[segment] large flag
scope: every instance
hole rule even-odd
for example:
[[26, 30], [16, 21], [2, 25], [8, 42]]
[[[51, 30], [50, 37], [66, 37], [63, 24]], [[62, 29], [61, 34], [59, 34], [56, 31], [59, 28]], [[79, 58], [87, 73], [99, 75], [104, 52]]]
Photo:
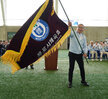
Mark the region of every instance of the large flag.
[[8, 48], [4, 55], [1, 57], [3, 62], [8, 62], [12, 64], [12, 71], [13, 73], [18, 70], [24, 68], [33, 63], [40, 60], [40, 58], [47, 56], [51, 54], [51, 52], [55, 51], [63, 42], [70, 34], [70, 30], [66, 24], [62, 21], [59, 19], [54, 10], [53, 4], [53, 0], [46, 0], [38, 9], [25, 23], [19, 30], [16, 34], [12, 39]]

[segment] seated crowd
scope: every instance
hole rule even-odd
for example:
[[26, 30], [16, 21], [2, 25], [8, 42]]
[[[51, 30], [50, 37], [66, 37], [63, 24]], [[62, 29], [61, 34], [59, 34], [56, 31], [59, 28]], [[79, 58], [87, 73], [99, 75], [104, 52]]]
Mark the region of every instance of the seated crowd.
[[103, 61], [101, 60], [106, 59], [107, 61], [108, 57], [108, 44], [105, 40], [104, 42], [102, 41], [99, 42], [95, 41], [97, 42], [91, 41], [90, 40], [90, 44], [87, 45], [88, 50], [88, 54], [86, 55], [88, 55], [88, 59], [89, 59], [93, 60], [91, 61], [98, 60]]
[[[89, 59], [93, 60], [91, 61], [98, 60], [102, 61], [104, 59], [108, 59], [108, 44], [105, 40], [105, 42], [101, 41], [99, 42], [95, 41], [97, 42], [91, 41], [90, 40], [90, 44], [87, 45], [88, 53], [87, 52], [88, 59]], [[8, 46], [10, 41], [0, 41], [0, 56], [2, 56], [5, 52]]]

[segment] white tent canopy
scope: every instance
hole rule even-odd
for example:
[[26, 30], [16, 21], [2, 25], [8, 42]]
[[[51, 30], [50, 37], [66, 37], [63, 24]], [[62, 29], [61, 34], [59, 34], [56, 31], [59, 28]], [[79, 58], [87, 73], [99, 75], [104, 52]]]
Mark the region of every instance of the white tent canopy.
[[[107, 3], [108, 5], [108, 0], [61, 0], [66, 11], [69, 16], [70, 20], [73, 21], [80, 23], [82, 23], [86, 26], [108, 26], [108, 8]], [[4, 25], [9, 26], [21, 26], [38, 8], [41, 4], [45, 2], [45, 0], [1, 0], [0, 5], [0, 26]], [[63, 20], [67, 20], [67, 19], [61, 7], [60, 3], [58, 3], [58, 16]], [[56, 1], [60, 1], [58, 0], [54, 0], [54, 2]]]

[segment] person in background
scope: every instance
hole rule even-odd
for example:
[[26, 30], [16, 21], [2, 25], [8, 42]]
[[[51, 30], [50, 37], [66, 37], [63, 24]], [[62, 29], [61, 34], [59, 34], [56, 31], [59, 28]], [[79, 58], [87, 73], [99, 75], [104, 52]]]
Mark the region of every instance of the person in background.
[[94, 61], [94, 55], [96, 58], [97, 61], [97, 51], [94, 50], [94, 42], [92, 41], [90, 41], [89, 47], [91, 58], [92, 61]]
[[[106, 53], [108, 53], [108, 43], [106, 42], [104, 42], [105, 47], [104, 45], [105, 54]], [[108, 59], [108, 54], [107, 57], [106, 59]]]
[[2, 55], [5, 53], [9, 44], [8, 41], [3, 41], [2, 53]]
[[96, 41], [93, 46], [94, 46], [94, 51], [98, 52], [97, 53], [97, 55], [96, 57], [95, 55], [97, 62], [100, 57], [98, 56], [100, 56], [100, 52], [99, 48], [100, 44], [99, 45], [98, 41]]
[[[30, 64], [30, 68], [33, 69], [34, 69], [33, 64]], [[25, 68], [28, 69], [28, 67]]]
[[[104, 48], [105, 52], [108, 52], [108, 43], [106, 42], [104, 42]], [[108, 58], [108, 57], [107, 56], [107, 58]]]
[[103, 55], [107, 55], [108, 58], [108, 52], [105, 51], [106, 46], [101, 40], [99, 48], [100, 50], [100, 61], [102, 61], [103, 57]]
[[2, 50], [3, 46], [2, 41], [0, 41], [0, 56], [2, 56]]
[[[90, 85], [86, 82], [85, 77], [85, 71], [84, 66], [83, 57], [87, 57], [87, 48], [86, 37], [83, 33], [84, 29], [84, 25], [83, 24], [79, 24], [77, 27], [76, 31], [75, 32], [78, 39], [83, 49], [84, 54], [83, 52], [82, 54], [82, 51], [79, 45], [77, 40], [76, 39], [75, 35], [74, 34], [72, 30], [71, 32], [70, 39], [69, 54], [69, 69], [68, 80], [69, 84], [68, 82], [68, 88], [71, 88], [72, 86], [73, 71], [74, 71], [75, 62], [76, 60], [79, 66], [81, 78], [81, 84], [85, 85], [83, 86], [88, 86]], [[72, 26], [72, 23], [70, 22], [67, 23], [69, 24], [67, 25]]]

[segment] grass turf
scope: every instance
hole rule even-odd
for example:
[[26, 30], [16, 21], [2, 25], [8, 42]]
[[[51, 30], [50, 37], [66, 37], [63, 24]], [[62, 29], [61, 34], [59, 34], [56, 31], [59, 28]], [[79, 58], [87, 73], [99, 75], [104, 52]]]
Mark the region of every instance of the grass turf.
[[56, 71], [48, 71], [44, 70], [44, 59], [42, 60], [37, 64], [36, 63], [34, 67], [35, 69], [34, 70], [28, 69], [29, 70], [23, 69], [17, 72], [13, 75], [12, 73], [11, 75], [11, 70], [9, 66], [6, 66], [0, 62], [0, 99], [108, 99], [108, 61], [96, 62], [92, 62], [90, 60], [88, 65], [85, 60], [84, 64], [85, 63], [86, 78], [90, 85], [90, 87], [85, 87], [80, 84], [80, 79], [81, 81], [79, 69], [77, 63], [75, 64], [75, 68], [73, 78], [73, 86], [70, 90], [67, 86], [68, 82], [68, 70], [69, 66], [68, 59], [68, 51], [66, 50], [59, 50], [58, 61], [58, 70]]

